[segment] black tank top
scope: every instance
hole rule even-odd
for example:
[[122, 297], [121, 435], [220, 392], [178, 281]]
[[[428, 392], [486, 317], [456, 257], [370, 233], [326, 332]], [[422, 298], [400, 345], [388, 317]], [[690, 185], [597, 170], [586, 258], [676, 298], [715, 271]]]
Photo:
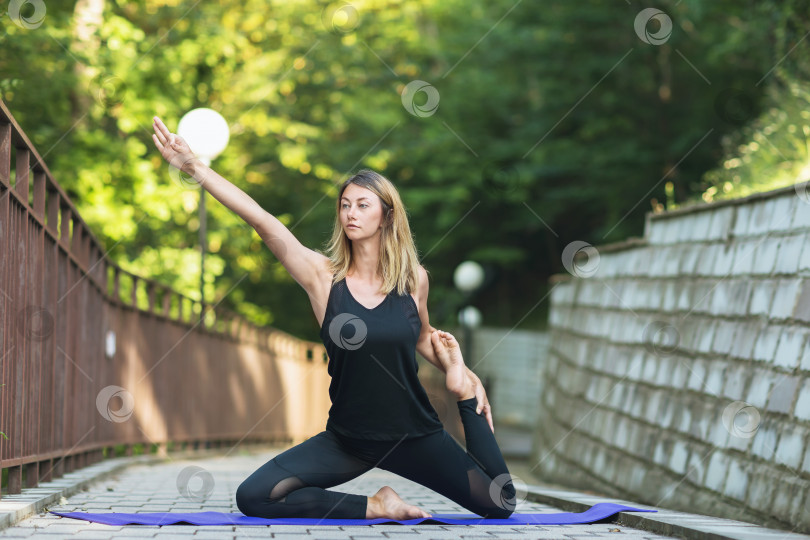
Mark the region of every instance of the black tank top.
[[410, 294], [398, 295], [395, 288], [374, 309], [367, 308], [354, 299], [343, 278], [332, 285], [320, 334], [329, 357], [328, 372], [331, 377], [329, 392], [331, 403], [326, 428], [348, 437], [376, 440], [396, 440], [430, 434], [444, 429], [417, 376], [418, 367], [415, 356], [416, 344], [422, 327], [416, 304]]

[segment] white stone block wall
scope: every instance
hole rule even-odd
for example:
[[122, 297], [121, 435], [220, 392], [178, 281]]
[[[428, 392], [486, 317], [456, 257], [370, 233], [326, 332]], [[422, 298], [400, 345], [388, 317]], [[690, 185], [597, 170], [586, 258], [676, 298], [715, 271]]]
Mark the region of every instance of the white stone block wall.
[[[474, 331], [471, 360], [465, 358], [465, 362], [483, 382], [489, 382], [488, 398], [492, 407], [494, 423], [529, 430], [533, 429], [538, 420], [538, 409], [537, 404], [541, 391], [541, 372], [549, 349], [549, 334], [544, 332], [481, 327]], [[453, 333], [464, 348], [463, 332], [459, 329]]]
[[591, 277], [554, 276], [552, 284], [548, 357], [542, 364], [542, 395], [538, 395], [534, 455], [541, 475], [549, 480], [664, 507], [717, 515], [810, 532], [810, 197], [798, 186], [731, 201], [649, 216], [643, 241], [599, 247], [599, 268]]

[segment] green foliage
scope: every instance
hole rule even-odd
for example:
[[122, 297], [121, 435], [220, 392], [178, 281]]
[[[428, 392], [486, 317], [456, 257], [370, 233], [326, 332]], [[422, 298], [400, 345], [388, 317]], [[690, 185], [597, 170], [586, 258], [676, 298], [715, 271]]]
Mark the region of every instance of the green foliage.
[[810, 179], [810, 84], [802, 81], [792, 81], [785, 88], [770, 87], [766, 110], [749, 125], [723, 141], [727, 151], [727, 157], [720, 166], [707, 172], [703, 177], [709, 186], [700, 198], [706, 201], [743, 197], [752, 193], [772, 190]]
[[772, 5], [769, 19], [773, 26], [772, 39], [775, 43], [771, 52], [772, 69], [761, 78], [767, 81], [763, 107], [759, 114], [745, 114], [749, 110], [750, 93], [740, 92], [737, 98], [737, 112], [745, 122], [741, 122], [740, 129], [729, 134], [722, 141], [725, 156], [719, 166], [706, 172], [704, 182], [708, 186], [701, 195], [702, 200], [709, 201], [742, 197], [755, 192], [767, 191], [805, 181], [810, 180], [810, 63], [805, 40], [810, 22], [810, 8], [805, 1], [793, 0]]
[[[602, 244], [641, 234], [645, 211], [679, 204], [731, 184], [730, 195], [790, 180], [806, 162], [807, 90], [807, 7], [800, 1], [673, 0], [654, 4], [673, 20], [672, 36], [662, 45], [645, 44], [634, 32], [634, 19], [645, 4], [593, 0], [542, 2], [436, 0], [336, 3], [315, 0], [198, 2], [114, 0], [106, 3], [96, 42], [77, 39], [74, 5], [50, 2], [42, 27], [26, 31], [4, 18], [0, 46], [0, 93], [115, 262], [133, 273], [158, 280], [195, 298], [199, 290], [198, 191], [173, 180], [151, 139], [151, 117], [158, 114], [172, 130], [186, 111], [203, 106], [217, 110], [229, 121], [232, 141], [213, 166], [285, 223], [307, 247], [322, 249], [332, 227], [337, 186], [351, 172], [366, 165], [384, 173], [400, 187], [424, 263], [431, 273], [431, 321], [434, 326], [451, 325], [462, 298], [452, 285], [452, 272], [463, 259], [478, 259], [491, 274], [486, 287], [473, 298], [488, 325], [543, 326], [547, 276], [564, 271], [559, 255], [573, 239]], [[205, 298], [235, 309], [260, 324], [271, 324], [302, 337], [318, 340], [309, 299], [248, 226], [209, 195]], [[415, 79], [434, 85], [441, 99], [435, 113], [417, 116], [403, 108], [401, 93]], [[742, 113], [728, 95], [746, 98]], [[413, 103], [423, 107], [427, 94], [418, 92]]]

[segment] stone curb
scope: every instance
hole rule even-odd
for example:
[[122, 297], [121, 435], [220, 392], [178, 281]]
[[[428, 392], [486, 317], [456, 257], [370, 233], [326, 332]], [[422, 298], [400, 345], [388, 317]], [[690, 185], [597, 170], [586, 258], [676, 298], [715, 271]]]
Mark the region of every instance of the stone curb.
[[[133, 465], [160, 463], [177, 459], [202, 459], [225, 454], [225, 449], [209, 449], [205, 450], [171, 452], [167, 455], [144, 455], [128, 457], [110, 458], [64, 475], [59, 479], [41, 484], [35, 488], [24, 488], [20, 494], [2, 494], [0, 501], [0, 531], [13, 526], [25, 519], [43, 511], [51, 505], [58, 504], [61, 498], [73, 495], [93, 483], [103, 480], [124, 469]], [[250, 448], [247, 452], [260, 451], [259, 448]]]
[[0, 501], [0, 530], [10, 527], [23, 520], [42, 511], [48, 506], [58, 503], [61, 498], [70, 496], [78, 492], [91, 483], [104, 479], [117, 472], [133, 464], [151, 463], [157, 460], [153, 457], [147, 456], [112, 458], [63, 475], [60, 479], [42, 483], [37, 488], [24, 488], [20, 494], [2, 494]]
[[530, 501], [551, 505], [566, 511], [581, 512], [597, 503], [608, 502], [623, 504], [643, 509], [655, 509], [656, 513], [641, 513], [619, 512], [615, 519], [622, 525], [663, 535], [679, 537], [689, 540], [774, 540], [778, 539], [809, 540], [810, 536], [777, 529], [771, 529], [751, 523], [716, 517], [676, 511], [615, 498], [609, 498], [527, 484], [521, 487], [526, 490], [525, 498]]

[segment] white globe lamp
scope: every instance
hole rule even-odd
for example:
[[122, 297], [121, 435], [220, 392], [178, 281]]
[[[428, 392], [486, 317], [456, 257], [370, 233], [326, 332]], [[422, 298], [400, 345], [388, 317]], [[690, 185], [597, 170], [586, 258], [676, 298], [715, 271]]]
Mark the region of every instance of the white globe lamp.
[[178, 133], [189, 145], [194, 154], [204, 162], [207, 166], [226, 148], [229, 141], [229, 127], [224, 118], [217, 112], [209, 108], [199, 108], [188, 112], [181, 119], [178, 125]]
[[463, 292], [470, 292], [475, 290], [482, 284], [484, 277], [484, 271], [479, 263], [472, 261], [465, 261], [458, 266], [454, 273], [454, 282], [456, 287]]

